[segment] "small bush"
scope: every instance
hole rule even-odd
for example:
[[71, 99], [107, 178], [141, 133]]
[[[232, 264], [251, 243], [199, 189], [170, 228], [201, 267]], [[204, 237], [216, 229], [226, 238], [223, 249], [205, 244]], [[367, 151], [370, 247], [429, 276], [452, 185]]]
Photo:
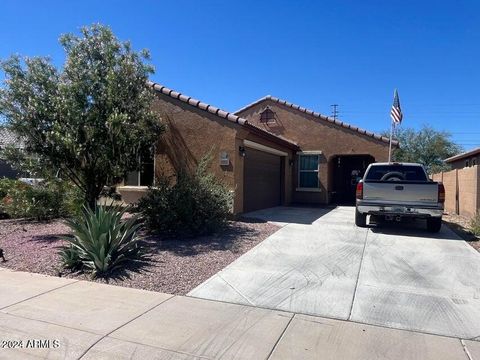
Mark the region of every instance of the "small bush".
[[0, 211], [10, 217], [15, 218], [24, 217], [28, 210], [26, 210], [29, 206], [27, 196], [30, 186], [18, 180], [6, 179], [5, 178], [0, 180], [0, 196], [2, 197], [0, 205]]
[[0, 178], [0, 200], [5, 198], [7, 195], [9, 190], [14, 187], [17, 186], [22, 183], [16, 180], [6, 178], [2, 178], [1, 180]]
[[160, 179], [156, 187], [149, 190], [148, 194], [139, 201], [137, 209], [142, 215], [149, 230], [153, 232], [169, 233], [192, 236], [202, 235], [212, 233], [225, 225], [230, 212], [232, 201], [232, 196], [229, 190], [211, 174], [206, 169], [210, 161], [210, 157], [205, 157], [200, 163], [194, 175], [183, 172], [178, 175], [174, 183], [165, 178]]
[[20, 209], [26, 213], [21, 217], [30, 217], [39, 220], [47, 220], [61, 216], [61, 211], [63, 198], [57, 192], [46, 186], [38, 186], [34, 187], [28, 187], [25, 194], [26, 206]]
[[480, 213], [473, 217], [470, 224], [472, 233], [475, 235], [475, 236], [480, 237]]
[[67, 224], [72, 231], [72, 235], [64, 239], [70, 244], [60, 251], [62, 264], [65, 268], [86, 270], [91, 272], [93, 277], [107, 274], [122, 267], [129, 261], [136, 261], [141, 258], [139, 242], [141, 238], [136, 234], [139, 227], [138, 218], [134, 216], [126, 220], [121, 220], [126, 210], [113, 206], [99, 206], [93, 211], [85, 206], [82, 216], [78, 219], [67, 220]]
[[61, 205], [57, 217], [78, 217], [82, 215], [82, 210], [84, 203], [84, 196], [80, 189], [71, 183], [67, 181], [57, 181], [55, 185], [53, 190], [58, 196], [62, 198]]
[[79, 214], [83, 201], [81, 194], [74, 186], [65, 181], [57, 180], [53, 180], [37, 186], [31, 186], [20, 181], [8, 179], [2, 179], [0, 182], [0, 194], [1, 198], [0, 207], [0, 211], [12, 218], [33, 218], [37, 220], [46, 220], [54, 218], [63, 217], [75, 216]]

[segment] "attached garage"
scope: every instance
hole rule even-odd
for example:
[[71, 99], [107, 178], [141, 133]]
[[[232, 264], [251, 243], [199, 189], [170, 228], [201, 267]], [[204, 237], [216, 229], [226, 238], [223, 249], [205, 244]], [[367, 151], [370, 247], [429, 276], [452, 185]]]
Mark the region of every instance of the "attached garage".
[[283, 153], [246, 140], [245, 142], [244, 173], [244, 212], [247, 212], [281, 205], [284, 185], [284, 178], [282, 175], [284, 172], [284, 166], [286, 153]]

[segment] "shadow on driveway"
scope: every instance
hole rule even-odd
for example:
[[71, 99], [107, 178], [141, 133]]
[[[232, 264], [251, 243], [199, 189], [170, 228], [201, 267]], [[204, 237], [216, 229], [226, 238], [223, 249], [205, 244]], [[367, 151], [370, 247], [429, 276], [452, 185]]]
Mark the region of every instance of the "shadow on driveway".
[[309, 225], [336, 208], [335, 206], [316, 207], [298, 206], [290, 206], [288, 207], [281, 206], [259, 210], [247, 213], [242, 216], [246, 218], [260, 219], [266, 221], [283, 225], [291, 223]]
[[458, 236], [445, 225], [443, 225], [441, 230], [437, 233], [429, 232], [426, 227], [426, 220], [420, 219], [405, 219], [399, 222], [380, 220], [379, 218], [371, 220], [369, 227], [372, 232], [380, 234], [403, 236], [428, 238], [440, 240], [450, 240], [461, 241], [462, 239]]

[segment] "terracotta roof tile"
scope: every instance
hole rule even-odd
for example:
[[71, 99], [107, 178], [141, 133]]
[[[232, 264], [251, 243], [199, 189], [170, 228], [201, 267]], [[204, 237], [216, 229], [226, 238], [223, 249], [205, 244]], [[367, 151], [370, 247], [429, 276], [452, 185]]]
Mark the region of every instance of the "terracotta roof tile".
[[10, 145], [14, 146], [18, 148], [23, 148], [24, 146], [24, 141], [12, 131], [4, 127], [0, 127], [0, 148], [2, 148]]
[[287, 143], [290, 147], [298, 148], [298, 145], [294, 142], [283, 137], [269, 132], [250, 123], [245, 119], [235, 114], [220, 109], [209, 104], [204, 103], [198, 100], [175, 91], [157, 83], [149, 81], [147, 84], [156, 91], [160, 93], [183, 102], [189, 105], [208, 112], [220, 117], [224, 119], [255, 130], [258, 133], [278, 140], [283, 143]]
[[[322, 120], [351, 130], [359, 133], [363, 135], [368, 136], [383, 142], [389, 143], [389, 138], [374, 133], [348, 124], [338, 120], [335, 120], [327, 116], [321, 114], [312, 110], [307, 109], [300, 106], [275, 97], [268, 95], [236, 111], [235, 114], [238, 114], [264, 101], [269, 100], [288, 107], [315, 117]], [[393, 140], [392, 143], [395, 147], [399, 145], [398, 141]]]
[[190, 98], [190, 97], [184, 95], [180, 95], [178, 99], [184, 102], [187, 102], [188, 104], [188, 102]]
[[209, 104], [203, 103], [204, 102], [199, 102], [197, 106], [199, 108], [203, 110], [209, 111], [208, 110]]

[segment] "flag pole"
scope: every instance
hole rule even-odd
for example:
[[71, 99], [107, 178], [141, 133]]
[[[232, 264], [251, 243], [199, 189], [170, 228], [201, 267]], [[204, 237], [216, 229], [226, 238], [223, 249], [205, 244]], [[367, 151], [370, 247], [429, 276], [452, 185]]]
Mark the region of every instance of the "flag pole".
[[389, 151], [388, 162], [391, 163], [392, 147], [392, 143], [393, 131], [394, 123], [395, 122], [391, 121], [390, 140], [389, 138]]
[[398, 95], [397, 89], [395, 89], [394, 94], [394, 99], [391, 111], [390, 113], [391, 121], [390, 137], [389, 142], [389, 157], [388, 162], [391, 163], [392, 153], [392, 141], [394, 130], [396, 125], [401, 123], [403, 116], [400, 106], [400, 103]]

